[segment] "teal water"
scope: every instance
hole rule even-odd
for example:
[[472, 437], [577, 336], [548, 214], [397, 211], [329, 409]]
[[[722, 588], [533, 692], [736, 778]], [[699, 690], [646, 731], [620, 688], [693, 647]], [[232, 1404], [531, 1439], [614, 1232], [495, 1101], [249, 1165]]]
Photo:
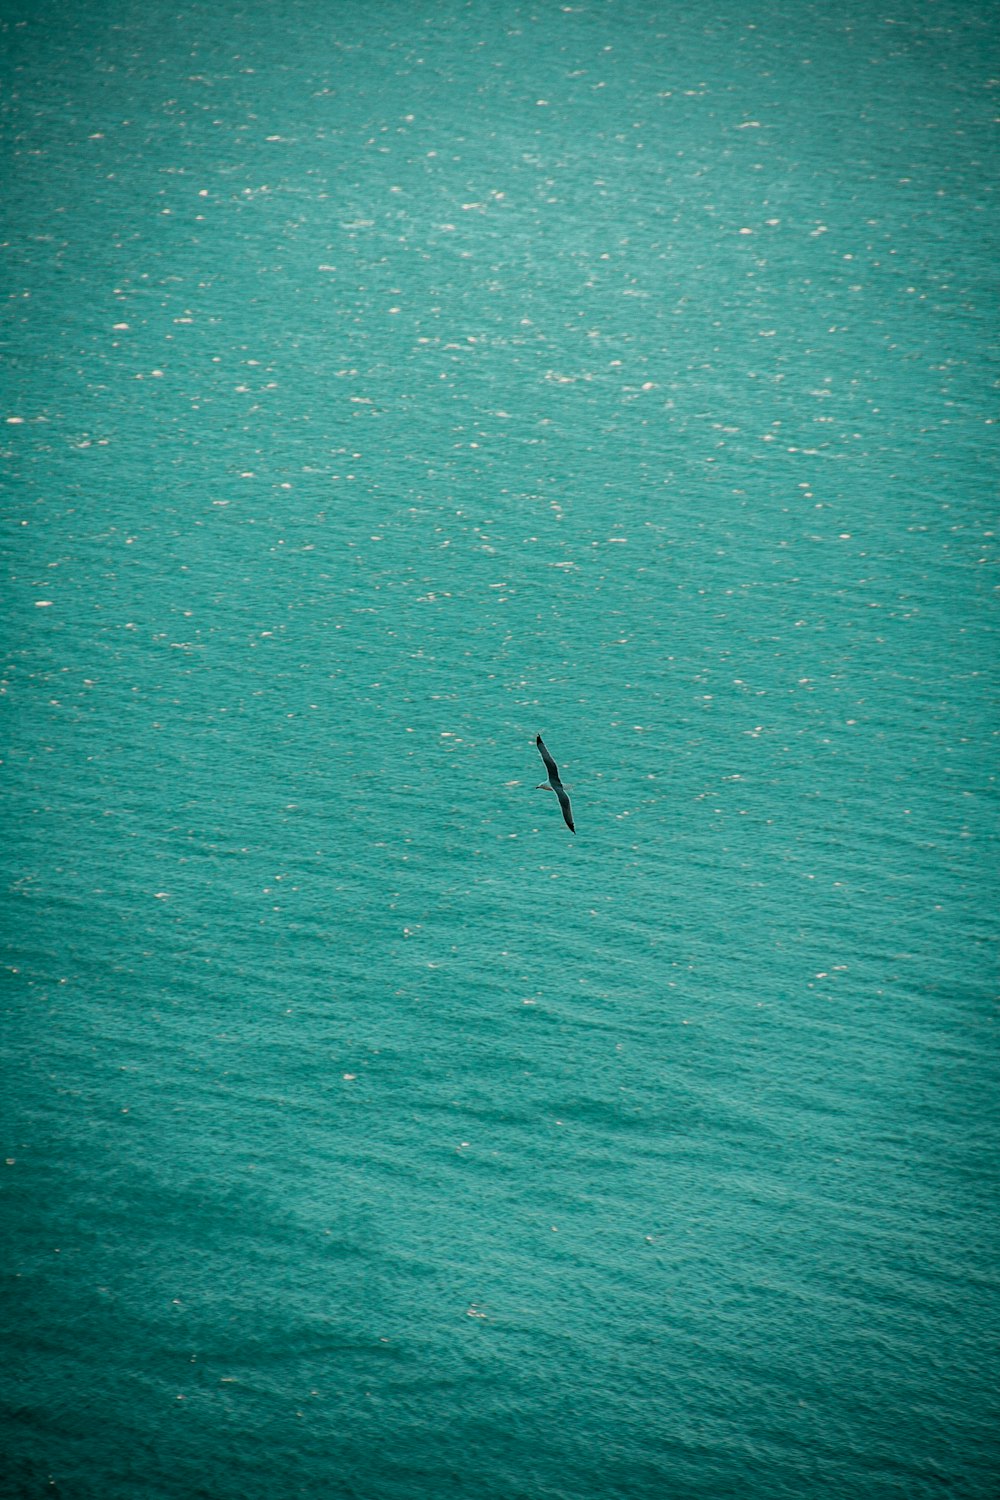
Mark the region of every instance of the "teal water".
[[[40, 4], [4, 8], [5, 785], [2, 1494], [103, 1499], [630, 1500], [994, 1497], [998, 1484], [996, 565], [996, 16], [987, 4], [610, 3], [396, 3]], [[539, 730], [560, 762], [577, 818], [574, 839], [540, 781]]]

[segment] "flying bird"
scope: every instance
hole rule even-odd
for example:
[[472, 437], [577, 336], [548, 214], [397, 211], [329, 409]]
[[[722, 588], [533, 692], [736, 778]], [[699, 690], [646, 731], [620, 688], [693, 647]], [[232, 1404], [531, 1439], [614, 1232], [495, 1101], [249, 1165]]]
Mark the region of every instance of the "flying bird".
[[550, 789], [554, 791], [558, 799], [565, 822], [571, 832], [575, 832], [570, 800], [562, 784], [557, 766], [543, 742], [541, 736], [536, 735], [536, 744], [545, 765], [548, 775], [548, 780], [539, 784], [535, 789]]

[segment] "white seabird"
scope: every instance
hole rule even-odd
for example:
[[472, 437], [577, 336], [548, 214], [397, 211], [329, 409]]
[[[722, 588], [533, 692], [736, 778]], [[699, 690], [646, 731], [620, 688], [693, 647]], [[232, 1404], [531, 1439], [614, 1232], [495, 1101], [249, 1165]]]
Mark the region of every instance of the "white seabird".
[[559, 801], [564, 819], [571, 832], [575, 832], [570, 800], [561, 782], [557, 765], [549, 753], [540, 735], [536, 735], [536, 743], [548, 773], [548, 781], [538, 784], [537, 789], [550, 789], [554, 791]]

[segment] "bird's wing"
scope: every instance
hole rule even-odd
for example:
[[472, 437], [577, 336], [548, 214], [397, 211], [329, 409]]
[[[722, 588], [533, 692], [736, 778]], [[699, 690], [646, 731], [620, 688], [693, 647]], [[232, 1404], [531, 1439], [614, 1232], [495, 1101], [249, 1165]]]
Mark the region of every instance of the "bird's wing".
[[571, 831], [575, 833], [575, 829], [569, 797], [560, 784], [556, 789], [557, 795], [565, 822]]
[[536, 743], [550, 778], [554, 786], [561, 785], [560, 781], [558, 767], [545, 746], [540, 735], [536, 735]]

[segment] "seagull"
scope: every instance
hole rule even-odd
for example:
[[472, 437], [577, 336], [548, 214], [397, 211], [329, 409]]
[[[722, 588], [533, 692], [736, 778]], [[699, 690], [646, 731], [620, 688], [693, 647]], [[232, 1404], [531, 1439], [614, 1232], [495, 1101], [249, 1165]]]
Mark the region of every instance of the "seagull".
[[571, 832], [575, 832], [570, 800], [561, 782], [557, 765], [549, 753], [540, 735], [536, 735], [536, 743], [548, 773], [548, 780], [539, 784], [535, 789], [550, 789], [554, 791], [558, 798], [564, 819]]

